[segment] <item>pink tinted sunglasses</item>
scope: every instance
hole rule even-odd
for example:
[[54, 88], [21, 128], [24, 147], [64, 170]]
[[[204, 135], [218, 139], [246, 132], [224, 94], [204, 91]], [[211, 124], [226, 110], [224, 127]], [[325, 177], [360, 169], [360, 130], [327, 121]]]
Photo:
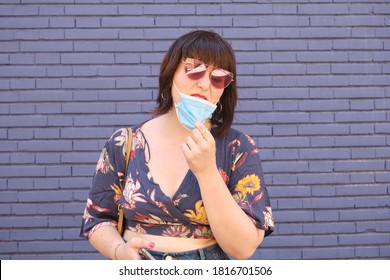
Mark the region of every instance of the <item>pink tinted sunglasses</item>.
[[[199, 80], [204, 76], [207, 71], [208, 65], [201, 61], [196, 59], [190, 58], [185, 59], [187, 60], [182, 61], [185, 65], [185, 69], [187, 77], [193, 80]], [[222, 89], [226, 88], [233, 80], [234, 75], [230, 72], [226, 70], [219, 68], [214, 68], [210, 74], [210, 79], [211, 83], [215, 88]]]

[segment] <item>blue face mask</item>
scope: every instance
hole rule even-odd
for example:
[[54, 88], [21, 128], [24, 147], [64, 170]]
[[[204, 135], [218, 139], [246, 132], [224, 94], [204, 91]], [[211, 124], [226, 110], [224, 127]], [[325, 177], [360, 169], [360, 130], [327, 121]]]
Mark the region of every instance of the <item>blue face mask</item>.
[[195, 128], [195, 122], [199, 122], [203, 123], [206, 119], [210, 119], [217, 106], [210, 102], [197, 97], [194, 97], [180, 92], [176, 86], [173, 82], [174, 87], [178, 92], [181, 98], [181, 102], [175, 104], [176, 111], [178, 118], [180, 122], [186, 129], [191, 130]]

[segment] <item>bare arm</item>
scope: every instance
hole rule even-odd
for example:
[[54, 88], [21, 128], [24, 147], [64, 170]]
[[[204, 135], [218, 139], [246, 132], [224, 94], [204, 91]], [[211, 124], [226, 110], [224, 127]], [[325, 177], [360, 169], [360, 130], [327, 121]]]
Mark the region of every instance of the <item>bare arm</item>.
[[190, 168], [196, 177], [199, 183], [203, 202], [214, 236], [221, 247], [226, 253], [235, 258], [240, 259], [246, 259], [250, 257], [263, 240], [264, 236], [264, 230], [258, 229], [246, 214], [239, 206], [233, 197], [219, 173], [216, 164], [216, 155], [215, 141], [213, 137], [203, 124], [197, 123], [197, 129], [193, 129], [193, 135], [182, 145], [182, 149]]
[[90, 237], [89, 240], [93, 247], [98, 251], [104, 256], [108, 258], [113, 260], [120, 259], [124, 260], [126, 259], [137, 260], [142, 259], [138, 253], [138, 248], [153, 248], [154, 244], [148, 241], [138, 238], [133, 238], [126, 242], [125, 242], [114, 227], [110, 226], [102, 226], [95, 231]]

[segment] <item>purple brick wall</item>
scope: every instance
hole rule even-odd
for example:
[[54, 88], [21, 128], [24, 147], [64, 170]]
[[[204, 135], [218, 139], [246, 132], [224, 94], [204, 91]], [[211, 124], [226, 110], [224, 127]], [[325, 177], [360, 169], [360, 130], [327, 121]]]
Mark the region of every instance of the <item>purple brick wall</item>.
[[193, 29], [213, 29], [229, 40], [236, 51], [240, 100], [234, 126], [251, 135], [258, 143], [277, 225], [275, 233], [264, 242], [253, 258], [272, 259], [372, 258], [388, 259], [390, 255], [390, 88], [390, 3], [384, 0], [364, 1], [329, 0], [325, 1], [297, 0], [281, 1], [211, 1], [147, 0], [141, 1], [103, 0], [2, 0], [0, 6], [0, 259], [101, 259], [87, 241], [78, 238], [80, 222], [93, 171], [103, 144], [114, 130], [146, 120], [156, 97], [158, 68], [164, 53], [174, 38]]

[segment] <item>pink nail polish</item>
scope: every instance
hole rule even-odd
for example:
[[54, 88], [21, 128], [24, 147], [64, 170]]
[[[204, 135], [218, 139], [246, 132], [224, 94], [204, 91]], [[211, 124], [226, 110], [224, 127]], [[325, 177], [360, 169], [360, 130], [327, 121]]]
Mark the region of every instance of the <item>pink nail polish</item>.
[[155, 244], [154, 242], [150, 242], [149, 245], [150, 248], [154, 248]]

